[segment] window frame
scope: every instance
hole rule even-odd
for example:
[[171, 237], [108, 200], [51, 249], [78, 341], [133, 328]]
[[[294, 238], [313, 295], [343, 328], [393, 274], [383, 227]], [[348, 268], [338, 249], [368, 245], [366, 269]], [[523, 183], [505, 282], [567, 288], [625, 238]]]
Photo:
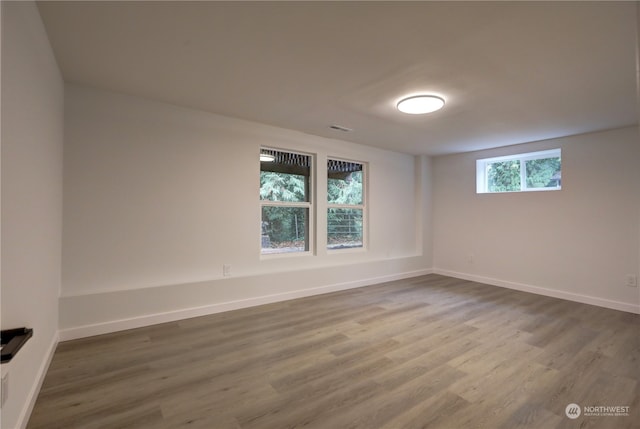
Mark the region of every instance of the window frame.
[[[327, 195], [326, 208], [327, 223], [325, 232], [326, 240], [326, 252], [350, 252], [366, 251], [368, 247], [368, 163], [364, 161], [343, 158], [332, 156], [327, 156], [326, 161], [326, 167], [327, 179], [325, 185]], [[362, 200], [361, 204], [345, 204], [331, 203], [328, 201], [329, 173], [329, 161], [334, 161], [358, 164], [362, 165]], [[328, 215], [330, 209], [353, 209], [362, 211], [362, 246], [338, 247], [333, 248], [329, 247], [329, 232]]]
[[[554, 187], [528, 188], [526, 180], [526, 162], [539, 159], [560, 158], [561, 166], [560, 171], [562, 171], [562, 163], [561, 148], [531, 152], [481, 159], [476, 159], [476, 194], [498, 194], [524, 192], [557, 191], [562, 189], [562, 185]], [[489, 191], [488, 186], [489, 180], [488, 178], [489, 170], [488, 166], [495, 163], [503, 162], [520, 161], [520, 190], [510, 191]]]
[[[305, 250], [300, 251], [282, 252], [272, 252], [264, 253], [262, 246], [262, 226], [260, 229], [260, 258], [269, 258], [296, 257], [312, 255], [315, 253], [315, 208], [314, 201], [316, 197], [315, 186], [315, 166], [316, 158], [315, 154], [290, 149], [267, 146], [260, 146], [259, 153], [261, 154], [265, 151], [273, 151], [305, 156], [309, 157], [309, 177], [306, 186], [306, 197], [307, 201], [276, 201], [265, 199], [261, 199], [259, 195], [260, 187], [260, 180], [258, 180], [258, 189], [260, 225], [262, 224], [262, 215], [264, 207], [280, 207], [303, 208], [307, 208], [307, 220], [306, 231]], [[263, 171], [260, 163], [259, 174]]]

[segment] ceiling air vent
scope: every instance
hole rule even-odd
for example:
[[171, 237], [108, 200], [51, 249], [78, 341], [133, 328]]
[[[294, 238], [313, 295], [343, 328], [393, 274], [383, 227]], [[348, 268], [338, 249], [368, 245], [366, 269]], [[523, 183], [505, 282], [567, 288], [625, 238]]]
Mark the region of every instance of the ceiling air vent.
[[337, 125], [333, 124], [335, 125], [330, 125], [329, 128], [340, 131], [344, 132], [348, 132], [353, 131], [352, 129], [338, 125]]

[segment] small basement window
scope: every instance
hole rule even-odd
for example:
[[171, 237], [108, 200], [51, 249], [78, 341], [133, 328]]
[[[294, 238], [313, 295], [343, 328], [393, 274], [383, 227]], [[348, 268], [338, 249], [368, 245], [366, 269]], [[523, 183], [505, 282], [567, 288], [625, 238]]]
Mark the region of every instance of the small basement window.
[[477, 193], [491, 193], [514, 192], [561, 190], [561, 148], [543, 151], [476, 160], [476, 175]]

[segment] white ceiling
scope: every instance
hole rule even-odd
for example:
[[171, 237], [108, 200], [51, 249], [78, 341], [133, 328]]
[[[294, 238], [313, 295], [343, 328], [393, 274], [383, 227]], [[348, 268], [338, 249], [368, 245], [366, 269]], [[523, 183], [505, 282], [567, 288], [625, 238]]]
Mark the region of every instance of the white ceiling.
[[[300, 131], [415, 154], [435, 155], [494, 147], [637, 124], [636, 59], [636, 2], [447, 2], [87, 2], [41, 2], [39, 8], [65, 80]], [[394, 106], [401, 96], [425, 91], [443, 96], [447, 102], [443, 110], [428, 115], [412, 116], [399, 113]], [[348, 133], [328, 128], [332, 123], [354, 129]]]

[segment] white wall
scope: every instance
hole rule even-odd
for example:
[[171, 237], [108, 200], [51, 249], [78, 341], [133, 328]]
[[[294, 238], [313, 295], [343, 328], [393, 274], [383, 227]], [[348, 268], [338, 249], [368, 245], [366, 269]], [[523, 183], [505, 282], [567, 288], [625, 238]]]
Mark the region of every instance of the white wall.
[[[61, 335], [66, 338], [275, 300], [424, 272], [431, 264], [428, 233], [423, 226], [424, 211], [431, 207], [428, 193], [417, 203], [416, 196], [424, 192], [424, 174], [429, 174], [428, 162], [406, 155], [280, 129], [128, 96], [67, 84], [65, 100], [65, 175], [63, 261], [63, 283], [60, 312]], [[326, 252], [323, 233], [317, 234], [317, 255], [260, 258], [260, 217], [258, 196], [260, 145], [315, 153], [320, 184], [327, 178], [322, 169], [328, 155], [367, 162], [369, 173], [369, 251]], [[326, 195], [324, 186], [317, 186], [318, 226], [321, 233], [325, 226]], [[232, 278], [222, 278], [222, 264], [231, 264]]]
[[[439, 157], [434, 160], [434, 269], [438, 272], [609, 307], [638, 312], [640, 303], [638, 289], [625, 286], [626, 275], [640, 273], [638, 240], [639, 234], [640, 147], [637, 127], [609, 131], [576, 136], [491, 150]], [[562, 190], [550, 192], [475, 194], [476, 159], [547, 149], [562, 147]], [[473, 255], [473, 263], [468, 262], [468, 255]]]
[[12, 361], [0, 367], [3, 374], [9, 373], [9, 393], [7, 402], [2, 410], [2, 428], [18, 428], [26, 424], [43, 376], [57, 341], [58, 304], [61, 276], [62, 181], [63, 129], [63, 82], [35, 4], [30, 2], [2, 2], [2, 147], [1, 170], [2, 233], [1, 314], [2, 329], [25, 327], [34, 328], [34, 335]]

